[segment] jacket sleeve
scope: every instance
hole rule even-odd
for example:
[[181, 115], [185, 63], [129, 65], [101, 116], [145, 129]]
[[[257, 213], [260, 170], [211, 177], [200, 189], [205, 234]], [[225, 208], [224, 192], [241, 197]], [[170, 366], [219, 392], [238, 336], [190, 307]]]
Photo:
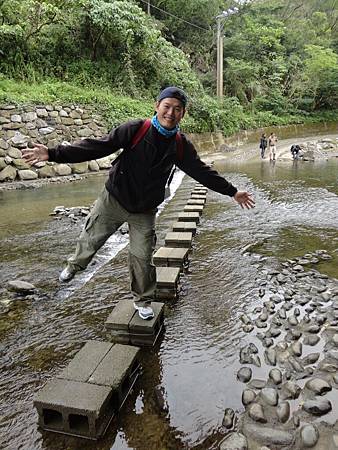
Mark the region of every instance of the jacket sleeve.
[[224, 195], [227, 195], [233, 197], [238, 189], [229, 182], [216, 171], [202, 161], [199, 157], [193, 144], [182, 135], [183, 146], [184, 148], [182, 161], [177, 158], [176, 164], [180, 169], [200, 183], [214, 191]]
[[130, 144], [133, 134], [142, 121], [135, 121], [125, 123], [112, 130], [109, 134], [97, 139], [92, 138], [88, 138], [75, 142], [70, 145], [57, 145], [56, 147], [48, 149], [49, 156], [49, 160], [61, 163], [77, 163], [101, 158], [111, 154], [122, 148], [126, 147]]

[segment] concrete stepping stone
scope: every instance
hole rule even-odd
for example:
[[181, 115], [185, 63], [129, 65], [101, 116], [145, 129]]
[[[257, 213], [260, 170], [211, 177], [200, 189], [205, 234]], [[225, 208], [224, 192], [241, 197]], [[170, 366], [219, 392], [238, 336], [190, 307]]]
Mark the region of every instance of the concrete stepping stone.
[[153, 256], [153, 262], [155, 266], [168, 267], [178, 267], [182, 270], [188, 266], [188, 256], [189, 250], [188, 248], [160, 247]]
[[204, 207], [204, 205], [195, 205], [187, 204], [184, 208], [184, 212], [197, 212], [201, 215], [202, 215]]
[[195, 188], [192, 192], [192, 194], [205, 195], [207, 194], [208, 190], [207, 188], [202, 188], [198, 187], [200, 188]]
[[205, 205], [206, 201], [206, 194], [198, 194], [192, 193], [191, 195], [191, 199], [198, 200], [203, 200]]
[[138, 313], [135, 309], [132, 300], [123, 300], [118, 303], [105, 322], [105, 327], [110, 333], [112, 341], [124, 344], [130, 344], [142, 346], [153, 346], [155, 343], [163, 327], [164, 317], [164, 304], [157, 302], [150, 302], [154, 312], [154, 318], [150, 320], [144, 320], [139, 317]]
[[155, 295], [157, 299], [172, 299], [177, 297], [178, 285], [180, 274], [180, 268], [174, 267], [156, 267], [156, 290]]
[[192, 198], [187, 201], [187, 205], [197, 205], [204, 206], [205, 202], [205, 199], [200, 199]]
[[190, 248], [192, 244], [192, 239], [193, 237], [192, 232], [181, 232], [171, 231], [173, 232], [168, 232], [165, 237], [165, 246], [169, 247], [173, 247]]
[[200, 216], [199, 212], [180, 212], [178, 216], [178, 221], [181, 222], [193, 222], [196, 224], [198, 224], [200, 220]]
[[34, 400], [34, 405], [38, 412], [40, 427], [46, 430], [92, 439], [98, 439], [104, 434], [111, 420], [122, 406], [133, 386], [139, 373], [140, 364], [138, 355], [140, 348], [115, 344], [109, 342], [89, 341], [75, 356], [68, 365], [58, 376], [47, 382], [45, 386], [39, 391]]
[[191, 232], [193, 236], [195, 236], [197, 229], [196, 223], [192, 222], [180, 222], [176, 221], [178, 222], [174, 222], [172, 226], [172, 230], [175, 232]]

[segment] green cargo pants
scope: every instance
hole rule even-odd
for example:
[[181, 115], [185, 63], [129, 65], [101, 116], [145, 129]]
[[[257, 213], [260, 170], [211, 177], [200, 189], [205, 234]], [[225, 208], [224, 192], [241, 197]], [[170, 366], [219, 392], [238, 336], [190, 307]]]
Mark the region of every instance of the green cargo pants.
[[94, 206], [86, 221], [84, 228], [79, 237], [75, 253], [68, 260], [69, 266], [78, 270], [85, 269], [95, 254], [112, 234], [126, 221], [129, 226], [129, 258], [130, 288], [133, 295], [136, 301], [142, 304], [153, 299], [155, 290], [156, 280], [156, 271], [155, 267], [152, 263], [152, 255], [156, 245], [155, 223], [156, 209], [147, 213], [131, 213], [125, 210], [112, 195], [111, 196], [105, 187], [96, 201]]

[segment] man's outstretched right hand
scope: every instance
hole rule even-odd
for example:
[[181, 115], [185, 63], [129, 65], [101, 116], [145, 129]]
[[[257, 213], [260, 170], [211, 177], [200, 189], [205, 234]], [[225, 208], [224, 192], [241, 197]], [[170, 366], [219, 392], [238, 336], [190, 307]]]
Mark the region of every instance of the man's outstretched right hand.
[[24, 160], [31, 165], [33, 165], [39, 162], [45, 161], [49, 160], [48, 147], [42, 144], [34, 143], [33, 142], [34, 147], [33, 148], [29, 148], [22, 151], [23, 157]]

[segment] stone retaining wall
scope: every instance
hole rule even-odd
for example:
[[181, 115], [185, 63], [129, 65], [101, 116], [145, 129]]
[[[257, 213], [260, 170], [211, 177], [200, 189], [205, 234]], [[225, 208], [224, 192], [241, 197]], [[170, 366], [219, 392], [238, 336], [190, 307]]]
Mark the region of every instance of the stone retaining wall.
[[[96, 172], [102, 169], [109, 169], [116, 154], [98, 160], [74, 164], [60, 164], [52, 162], [39, 162], [32, 167], [27, 164], [22, 157], [22, 150], [33, 142], [39, 142], [51, 147], [63, 142], [73, 142], [80, 139], [91, 137], [100, 137], [108, 132], [108, 128], [103, 118], [88, 108], [72, 105], [34, 105], [30, 106], [0, 105], [0, 182], [19, 180], [25, 181], [40, 178], [49, 178], [74, 174], [81, 174], [89, 172]], [[224, 141], [222, 133], [204, 133], [200, 135], [194, 134], [188, 135], [201, 153], [215, 152]]]
[[62, 142], [70, 142], [89, 137], [100, 137], [107, 132], [107, 127], [102, 117], [86, 108], [73, 105], [64, 106], [58, 105], [42, 105], [28, 106], [0, 105], [0, 181], [29, 180], [39, 178], [48, 178], [73, 174], [80, 174], [90, 171], [96, 172], [102, 169], [108, 169], [116, 155], [92, 161], [74, 164], [59, 164], [52, 162], [41, 162], [31, 167], [22, 159], [22, 149], [27, 148], [28, 144], [35, 142], [42, 143], [51, 147]]

